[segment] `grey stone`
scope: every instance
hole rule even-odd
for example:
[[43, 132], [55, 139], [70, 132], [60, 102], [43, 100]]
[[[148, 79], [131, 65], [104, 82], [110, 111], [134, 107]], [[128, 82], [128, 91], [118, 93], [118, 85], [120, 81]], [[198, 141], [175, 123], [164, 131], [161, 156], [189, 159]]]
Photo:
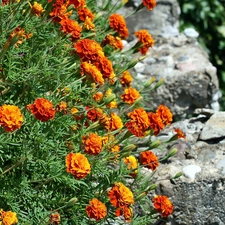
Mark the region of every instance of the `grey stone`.
[[187, 37], [196, 38], [200, 35], [199, 34], [194, 28], [186, 28], [184, 31], [184, 33]]
[[216, 167], [220, 169], [222, 169], [222, 173], [225, 174], [225, 158], [221, 160], [217, 163]]

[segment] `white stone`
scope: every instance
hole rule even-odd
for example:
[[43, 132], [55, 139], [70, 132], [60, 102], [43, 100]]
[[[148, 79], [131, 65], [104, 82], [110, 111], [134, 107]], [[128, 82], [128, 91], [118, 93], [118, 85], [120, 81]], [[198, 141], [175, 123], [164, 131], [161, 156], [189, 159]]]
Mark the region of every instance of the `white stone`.
[[201, 172], [201, 167], [200, 167], [196, 165], [189, 165], [184, 167], [183, 167], [182, 171], [183, 171], [184, 176], [191, 179], [193, 182], [195, 179], [196, 172], [197, 173]]
[[146, 77], [147, 76], [140, 74], [142, 73], [137, 73], [136, 78], [136, 79], [141, 80], [143, 81]]
[[144, 70], [145, 69], [145, 65], [143, 63], [139, 62], [134, 66], [134, 68], [137, 73], [142, 73]]
[[200, 35], [199, 34], [194, 28], [186, 28], [184, 31], [184, 33], [187, 37], [196, 38]]

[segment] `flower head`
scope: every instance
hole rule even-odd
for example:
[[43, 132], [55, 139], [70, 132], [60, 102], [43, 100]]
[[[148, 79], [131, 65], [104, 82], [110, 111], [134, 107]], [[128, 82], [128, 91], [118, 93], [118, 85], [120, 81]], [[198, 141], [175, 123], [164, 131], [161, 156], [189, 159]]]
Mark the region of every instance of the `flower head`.
[[94, 16], [90, 9], [89, 9], [85, 7], [86, 8], [80, 8], [78, 11], [78, 15], [80, 20], [84, 22], [87, 16], [92, 22], [94, 18]]
[[54, 224], [52, 225], [56, 225], [60, 224], [60, 214], [57, 212], [53, 213], [50, 215], [50, 223]]
[[128, 70], [126, 70], [126, 71], [122, 73], [122, 75], [119, 79], [121, 84], [123, 87], [128, 86], [130, 86], [131, 82], [132, 82], [133, 78], [130, 74]]
[[129, 33], [124, 17], [118, 14], [112, 14], [109, 18], [110, 23], [110, 27], [120, 35], [120, 37], [126, 39], [128, 37]]
[[133, 211], [131, 207], [125, 206], [124, 207], [118, 208], [117, 208], [115, 213], [117, 217], [121, 216], [123, 215], [126, 221], [129, 222], [130, 222], [133, 216]]
[[92, 109], [88, 109], [87, 116], [87, 118], [93, 122], [96, 122], [97, 121], [102, 117], [103, 113], [101, 109], [99, 108], [93, 109], [95, 108], [90, 108]]
[[7, 225], [12, 225], [18, 223], [18, 221], [16, 213], [11, 211], [6, 211], [6, 212], [2, 210], [0, 210], [0, 224]]
[[86, 18], [82, 27], [83, 29], [88, 30], [94, 31], [95, 27], [94, 23], [93, 23], [89, 17], [86, 17]]
[[38, 16], [39, 16], [45, 11], [42, 6], [42, 5], [38, 3], [35, 1], [33, 5], [32, 7], [31, 5], [31, 9], [34, 14]]
[[73, 4], [76, 9], [85, 8], [86, 6], [86, 0], [69, 0], [69, 5]]
[[110, 117], [105, 127], [108, 130], [113, 131], [119, 129], [121, 129], [123, 127], [123, 123], [121, 119], [116, 113], [112, 112], [110, 115]]
[[138, 171], [137, 169], [138, 167], [138, 163], [137, 159], [133, 156], [132, 155], [124, 158], [123, 159], [124, 163], [127, 164], [127, 168], [130, 170], [132, 170], [132, 173], [130, 175], [134, 177], [135, 177]]
[[147, 30], [141, 30], [136, 32], [135, 33], [135, 34], [138, 39], [138, 43], [139, 41], [142, 45], [139, 49], [140, 53], [144, 55], [147, 53], [148, 49], [154, 45], [154, 40], [150, 34], [149, 34]]
[[145, 167], [150, 169], [154, 171], [159, 165], [158, 158], [152, 151], [143, 151], [145, 152], [141, 152], [140, 156], [140, 160], [141, 164], [145, 165]]
[[162, 214], [162, 217], [167, 217], [173, 212], [174, 208], [171, 202], [168, 198], [167, 196], [160, 195], [153, 198], [154, 207], [158, 212]]
[[103, 47], [104, 46], [107, 45], [107, 44], [111, 46], [115, 49], [119, 49], [122, 50], [123, 48], [123, 44], [120, 37], [114, 37], [113, 35], [107, 34], [105, 38], [102, 42]]
[[11, 132], [17, 129], [20, 129], [21, 126], [23, 121], [23, 117], [21, 113], [19, 108], [16, 106], [12, 105], [8, 105], [4, 104], [3, 106], [0, 106], [0, 126], [2, 126], [6, 132]]
[[180, 138], [184, 138], [185, 139], [186, 138], [185, 135], [181, 129], [177, 128], [174, 129], [174, 130], [177, 134], [177, 136], [180, 140]]
[[172, 118], [173, 116], [169, 108], [163, 105], [159, 105], [156, 111], [156, 112], [160, 117], [162, 121], [163, 124], [166, 125], [171, 124], [172, 122]]
[[144, 6], [145, 6], [150, 10], [152, 10], [156, 5], [156, 1], [154, 0], [142, 0]]
[[55, 110], [53, 104], [48, 100], [44, 98], [37, 98], [33, 104], [30, 104], [25, 107], [33, 114], [35, 118], [43, 122], [49, 121], [50, 120], [54, 118], [55, 114]]
[[137, 99], [138, 98], [140, 97], [140, 93], [134, 88], [130, 87], [125, 89], [124, 90], [124, 94], [121, 95], [121, 99], [125, 102], [129, 104], [133, 104]]
[[88, 217], [93, 218], [97, 221], [99, 221], [101, 219], [105, 218], [105, 217], [107, 214], [107, 209], [104, 203], [103, 203], [97, 199], [95, 198], [93, 198], [90, 202], [89, 200], [89, 204], [90, 205], [86, 206], [86, 212], [88, 216]]
[[67, 107], [67, 103], [63, 101], [59, 103], [56, 107], [56, 111], [61, 112], [67, 113], [68, 111]]
[[160, 116], [156, 113], [149, 112], [148, 115], [150, 126], [149, 124], [150, 130], [151, 128], [154, 132], [154, 135], [158, 135], [161, 130], [164, 129], [165, 125], [164, 125]]
[[66, 170], [67, 172], [72, 174], [73, 176], [79, 180], [86, 177], [91, 171], [91, 167], [87, 158], [83, 154], [79, 153], [69, 153], [66, 157]]
[[102, 92], [98, 92], [93, 95], [93, 99], [97, 102], [101, 100], [103, 97], [103, 93]]
[[112, 205], [117, 208], [123, 208], [125, 206], [131, 206], [129, 205], [134, 204], [134, 198], [133, 194], [130, 190], [130, 189], [120, 182], [118, 182], [113, 185], [112, 189], [108, 191], [108, 196]]
[[102, 138], [96, 134], [94, 133], [90, 133], [88, 137], [84, 136], [83, 135], [82, 142], [84, 146], [84, 152], [91, 155], [97, 155], [101, 152], [102, 148]]

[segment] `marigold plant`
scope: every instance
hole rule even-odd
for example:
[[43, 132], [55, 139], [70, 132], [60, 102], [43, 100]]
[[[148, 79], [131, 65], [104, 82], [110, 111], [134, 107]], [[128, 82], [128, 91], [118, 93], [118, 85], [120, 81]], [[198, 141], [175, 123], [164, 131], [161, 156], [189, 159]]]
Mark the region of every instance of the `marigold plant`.
[[167, 196], [160, 195], [153, 198], [154, 207], [158, 212], [162, 214], [163, 217], [167, 217], [173, 212], [174, 208], [171, 202], [168, 198]]

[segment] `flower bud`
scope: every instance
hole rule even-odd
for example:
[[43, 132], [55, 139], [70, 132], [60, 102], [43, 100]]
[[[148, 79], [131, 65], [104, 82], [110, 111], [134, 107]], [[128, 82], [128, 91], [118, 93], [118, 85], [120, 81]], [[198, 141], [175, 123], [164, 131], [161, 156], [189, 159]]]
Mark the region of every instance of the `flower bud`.
[[156, 184], [152, 184], [149, 188], [148, 187], [146, 191], [150, 191], [156, 189], [158, 185]]
[[163, 78], [159, 80], [155, 86], [154, 89], [155, 90], [163, 84], [164, 84], [164, 78]]
[[183, 174], [182, 172], [178, 172], [175, 176], [170, 179], [176, 179], [184, 175]]
[[152, 83], [155, 82], [156, 78], [155, 80], [155, 77], [150, 78], [144, 85], [144, 88], [149, 88], [147, 87], [151, 86]]
[[146, 56], [143, 56], [137, 59], [132, 60], [127, 66], [126, 69], [127, 70], [134, 67], [136, 64], [146, 58]]
[[114, 94], [110, 94], [108, 97], [104, 98], [105, 105], [106, 104], [108, 104], [113, 101], [116, 97], [116, 95]]
[[161, 143], [160, 140], [156, 140], [150, 144], [149, 147], [151, 149], [157, 148]]
[[136, 145], [132, 144], [128, 144], [130, 145], [125, 146], [122, 151], [125, 153], [126, 152], [132, 152], [132, 149], [133, 151], [136, 147]]
[[100, 126], [100, 125], [99, 121], [97, 121], [93, 123], [86, 129], [86, 132], [96, 128]]
[[138, 195], [135, 199], [135, 202], [137, 202], [143, 198], [147, 195], [147, 192], [142, 192], [142, 193]]
[[167, 158], [169, 158], [173, 156], [177, 153], [178, 149], [177, 148], [173, 148], [172, 151], [171, 149], [167, 156]]
[[143, 97], [141, 96], [139, 97], [138, 97], [135, 101], [132, 106], [134, 108], [140, 104], [143, 100]]
[[69, 207], [74, 205], [74, 204], [79, 200], [75, 197], [71, 199], [67, 202], [66, 206]]

